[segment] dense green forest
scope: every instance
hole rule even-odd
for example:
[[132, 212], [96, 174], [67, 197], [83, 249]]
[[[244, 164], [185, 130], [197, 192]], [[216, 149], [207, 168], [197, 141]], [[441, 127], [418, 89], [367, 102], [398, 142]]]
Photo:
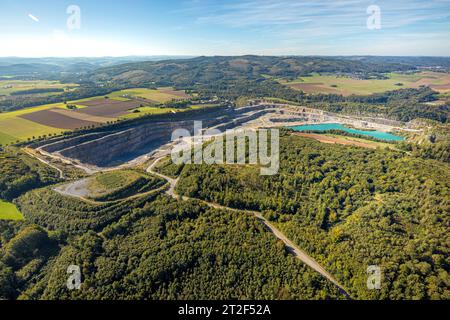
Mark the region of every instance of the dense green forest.
[[[0, 298], [19, 299], [335, 299], [344, 298], [332, 284], [300, 262], [287, 252], [283, 243], [279, 242], [251, 215], [213, 209], [194, 201], [182, 202], [163, 196], [155, 196], [138, 199], [115, 206], [99, 206], [89, 205], [78, 200], [65, 198], [44, 188], [24, 195], [18, 202], [27, 219], [26, 223], [1, 222]], [[82, 273], [82, 290], [69, 291], [66, 286], [68, 265], [80, 265]]]
[[362, 77], [377, 76], [381, 73], [400, 71], [416, 70], [414, 66], [402, 63], [368, 62], [345, 60], [332, 57], [303, 57], [299, 56], [283, 57], [249, 55], [237, 57], [228, 56], [200, 57], [189, 59], [184, 59], [140, 62], [125, 64], [99, 69], [87, 75], [86, 79], [93, 81], [118, 81], [133, 84], [140, 82], [153, 82], [163, 85], [175, 85], [179, 87], [186, 87], [201, 83], [205, 84], [222, 80], [260, 80], [264, 74], [276, 77], [288, 77], [295, 78], [313, 73], [323, 73], [327, 72], [338, 73], [357, 74]]
[[[370, 150], [346, 146], [328, 145], [286, 133], [281, 139], [280, 160], [280, 173], [274, 176], [260, 176], [258, 168], [250, 166], [185, 165], [177, 189], [180, 194], [211, 201], [232, 207], [259, 210], [278, 225], [289, 237], [319, 261], [348, 288], [352, 297], [363, 298], [417, 299], [450, 299], [449, 259], [450, 241], [448, 237], [450, 186], [450, 169], [446, 163], [430, 160], [425, 160], [390, 150]], [[369, 291], [366, 287], [366, 268], [370, 265], [379, 265], [383, 271], [382, 290]]]
[[13, 96], [26, 95], [36, 94], [49, 93], [61, 93], [65, 91], [63, 88], [39, 88], [35, 89], [31, 89], [16, 91], [9, 94]]

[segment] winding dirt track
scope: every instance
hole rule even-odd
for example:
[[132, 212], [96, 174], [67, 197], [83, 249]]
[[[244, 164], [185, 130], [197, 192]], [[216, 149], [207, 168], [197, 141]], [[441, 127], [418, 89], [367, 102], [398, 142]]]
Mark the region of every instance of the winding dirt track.
[[179, 178], [175, 179], [154, 171], [153, 169], [159, 161], [167, 155], [163, 155], [158, 158], [148, 167], [147, 172], [155, 175], [168, 181], [170, 186], [166, 191], [167, 194], [176, 199], [189, 200], [194, 200], [199, 201], [213, 208], [227, 210], [237, 212], [245, 212], [251, 214], [264, 224], [267, 229], [275, 235], [278, 239], [282, 241], [291, 253], [298, 259], [319, 273], [338, 287], [341, 292], [348, 298], [350, 299], [350, 297], [343, 285], [342, 285], [315, 260], [293, 243], [277, 228], [271, 223], [259, 212], [232, 208], [199, 199], [186, 197], [181, 197], [175, 193], [175, 188]]
[[59, 174], [61, 179], [64, 179], [64, 175], [63, 171], [59, 168], [50, 163], [50, 162], [39, 157], [34, 150], [32, 151], [29, 150], [31, 149], [25, 148], [21, 149], [30, 156], [37, 159], [39, 161], [56, 170]]
[[[168, 150], [159, 154], [146, 171], [168, 181], [169, 187], [166, 185], [149, 192], [159, 192], [165, 189], [166, 194], [176, 199], [182, 199], [183, 201], [192, 200], [199, 201], [213, 208], [227, 210], [235, 212], [245, 212], [251, 214], [264, 224], [267, 229], [283, 242], [290, 252], [298, 259], [319, 273], [338, 287], [342, 294], [344, 294], [347, 298], [351, 298], [344, 287], [328, 272], [315, 260], [297, 246], [259, 212], [255, 211], [231, 208], [199, 199], [186, 197], [181, 197], [175, 192], [175, 188], [180, 178], [175, 179], [154, 171], [153, 169], [161, 159], [168, 155]], [[25, 150], [29, 155], [59, 171], [62, 179], [64, 176], [62, 170], [54, 166], [47, 161], [40, 158], [32, 152]], [[74, 194], [66, 192], [61, 192], [61, 190], [53, 189], [58, 192], [70, 196], [74, 196], [89, 202], [95, 203], [96, 202]], [[137, 194], [126, 199], [143, 196], [145, 194]]]

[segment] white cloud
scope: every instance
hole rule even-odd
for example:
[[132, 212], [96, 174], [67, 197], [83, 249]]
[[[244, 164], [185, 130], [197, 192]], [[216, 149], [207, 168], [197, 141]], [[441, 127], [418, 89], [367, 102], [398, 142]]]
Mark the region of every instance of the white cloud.
[[[426, 38], [431, 34], [436, 38], [440, 38], [442, 43], [447, 43], [446, 32], [450, 26], [450, 0], [430, 0], [425, 2], [421, 0], [384, 0], [377, 1], [367, 0], [245, 0], [220, 2], [205, 0], [187, 2], [183, 12], [190, 16], [198, 25], [214, 25], [228, 28], [229, 37], [233, 38], [234, 29], [239, 29], [249, 34], [264, 35], [267, 43], [271, 43], [274, 48], [266, 48], [259, 47], [259, 51], [298, 54], [315, 54], [338, 54], [351, 51], [355, 54], [366, 52], [367, 48], [362, 46], [368, 38], [374, 38], [371, 46], [388, 44], [391, 46], [376, 48], [373, 52], [416, 54], [414, 51], [402, 50], [401, 40], [406, 48], [417, 48], [417, 54], [424, 52], [431, 55], [445, 52], [450, 55], [450, 47], [442, 51], [442, 45], [437, 39], [430, 41]], [[367, 30], [367, 7], [373, 4], [378, 5], [381, 9], [381, 30]], [[379, 38], [395, 40], [382, 42]], [[243, 47], [248, 48], [247, 43], [242, 43]], [[346, 41], [354, 40], [350, 45]], [[416, 44], [410, 42], [415, 40]]]
[[37, 17], [30, 13], [29, 15], [28, 13], [28, 17], [36, 22], [39, 22], [39, 19]]
[[382, 24], [382, 29], [395, 29], [413, 25], [419, 22], [431, 23], [448, 18], [450, 13], [450, 1], [440, 0], [425, 1], [419, 0], [382, 1], [358, 0], [321, 0], [313, 1], [291, 0], [242, 0], [238, 2], [230, 2], [220, 5], [215, 1], [197, 1], [189, 3], [186, 13], [194, 14], [196, 23], [203, 24], [214, 24], [234, 28], [242, 28], [258, 26], [271, 26], [272, 30], [279, 36], [284, 32], [288, 37], [292, 28], [301, 29], [307, 31], [315, 31], [315, 33], [332, 34], [351, 34], [360, 32], [361, 27], [365, 27], [368, 16], [366, 10], [369, 5], [375, 3], [381, 8]]

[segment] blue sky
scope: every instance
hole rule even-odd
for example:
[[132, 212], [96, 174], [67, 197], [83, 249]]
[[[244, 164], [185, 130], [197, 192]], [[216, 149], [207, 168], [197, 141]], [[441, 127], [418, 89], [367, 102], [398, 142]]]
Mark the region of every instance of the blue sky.
[[[277, 55], [421, 55], [450, 56], [450, 0], [403, 0], [393, 1], [353, 0], [276, 0], [163, 0], [129, 0], [125, 1], [83, 0], [62, 1], [58, 0], [0, 0], [0, 36], [2, 40], [0, 56], [112, 56], [135, 55], [229, 55], [252, 54]], [[67, 26], [69, 16], [66, 12], [68, 5], [77, 5], [81, 11], [81, 29], [70, 30]], [[367, 8], [372, 5], [379, 6], [381, 20], [380, 29], [368, 29], [367, 24]]]

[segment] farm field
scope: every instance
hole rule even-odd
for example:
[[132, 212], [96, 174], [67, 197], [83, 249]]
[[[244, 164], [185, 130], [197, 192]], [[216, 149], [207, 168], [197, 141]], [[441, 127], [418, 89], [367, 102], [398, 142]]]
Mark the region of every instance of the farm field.
[[175, 109], [169, 108], [161, 108], [157, 107], [143, 106], [145, 107], [140, 107], [128, 113], [121, 116], [119, 117], [122, 119], [132, 119], [147, 115], [151, 115], [170, 113], [170, 112], [175, 113], [176, 111]]
[[31, 113], [21, 116], [22, 119], [25, 119], [38, 124], [48, 127], [66, 129], [73, 130], [78, 128], [94, 126], [98, 124], [97, 122], [89, 121], [69, 116], [73, 112], [67, 111], [68, 114], [62, 114], [58, 112], [53, 112], [53, 110], [43, 110], [37, 112]]
[[17, 139], [14, 137], [5, 133], [1, 132], [0, 133], [0, 145], [4, 145], [16, 142]]
[[64, 128], [56, 126], [56, 127], [46, 125], [32, 120], [31, 115], [34, 113], [39, 113], [53, 109], [68, 110], [66, 105], [62, 103], [57, 103], [53, 104], [50, 104], [8, 112], [0, 113], [0, 144], [5, 145], [19, 140], [23, 141], [35, 137], [52, 134], [59, 134], [66, 130]]
[[22, 220], [24, 219], [22, 214], [17, 208], [14, 204], [0, 200], [0, 220]]
[[[98, 96], [71, 101], [65, 103], [54, 103], [10, 112], [0, 113], [0, 144], [4, 145], [41, 136], [59, 134], [65, 131], [94, 126], [119, 119], [131, 119], [146, 115], [174, 112], [182, 112], [169, 108], [159, 108], [154, 104], [190, 97], [182, 91], [176, 91], [171, 88], [159, 88], [158, 90], [141, 88], [115, 91], [106, 97]], [[209, 105], [199, 105], [187, 108], [182, 111], [204, 107]], [[69, 109], [68, 105], [75, 106], [75, 109]]]
[[[61, 89], [68, 90], [74, 88], [78, 86], [77, 84], [63, 84], [58, 81], [36, 80], [9, 80], [4, 78], [0, 80], [0, 96], [5, 95], [3, 96], [8, 96], [14, 93], [26, 90], [43, 89]], [[51, 92], [51, 94], [57, 94], [61, 92]]]
[[191, 97], [183, 91], [177, 90], [172, 89], [174, 88], [164, 87], [166, 88], [150, 89], [144, 88], [140, 88], [128, 89], [115, 92], [109, 95], [109, 97], [114, 98], [140, 98], [148, 100], [154, 103], [165, 103], [174, 100], [178, 100], [187, 99]]
[[92, 116], [116, 118], [127, 113], [131, 110], [139, 107], [145, 105], [141, 102], [136, 100], [121, 100], [107, 99], [103, 97], [82, 102], [77, 102], [87, 107], [80, 110], [72, 111], [76, 113], [80, 113]]
[[59, 134], [65, 130], [63, 128], [47, 126], [27, 119], [28, 115], [37, 112], [54, 109], [68, 110], [66, 105], [62, 103], [56, 103], [54, 104], [50, 104], [8, 112], [0, 113], [0, 144], [4, 145], [21, 140], [26, 140], [29, 138], [52, 134]]
[[18, 117], [13, 118], [9, 118], [2, 120], [0, 117], [0, 134], [4, 135], [5, 134], [10, 136], [14, 138], [14, 140], [26, 140], [29, 138], [37, 137], [52, 134], [59, 134], [64, 131], [63, 129], [46, 126], [29, 120]]
[[386, 75], [390, 78], [388, 79], [379, 80], [377, 79], [363, 80], [346, 77], [340, 77], [332, 75], [314, 75], [310, 77], [302, 77], [292, 81], [281, 79], [277, 80], [281, 83], [294, 89], [301, 90], [307, 93], [331, 93], [340, 94], [347, 96], [354, 94], [361, 95], [366, 95], [404, 88], [418, 88], [421, 86], [429, 86], [434, 90], [443, 93], [450, 93], [450, 74], [434, 72], [419, 72], [421, 73], [409, 74], [390, 73]]

